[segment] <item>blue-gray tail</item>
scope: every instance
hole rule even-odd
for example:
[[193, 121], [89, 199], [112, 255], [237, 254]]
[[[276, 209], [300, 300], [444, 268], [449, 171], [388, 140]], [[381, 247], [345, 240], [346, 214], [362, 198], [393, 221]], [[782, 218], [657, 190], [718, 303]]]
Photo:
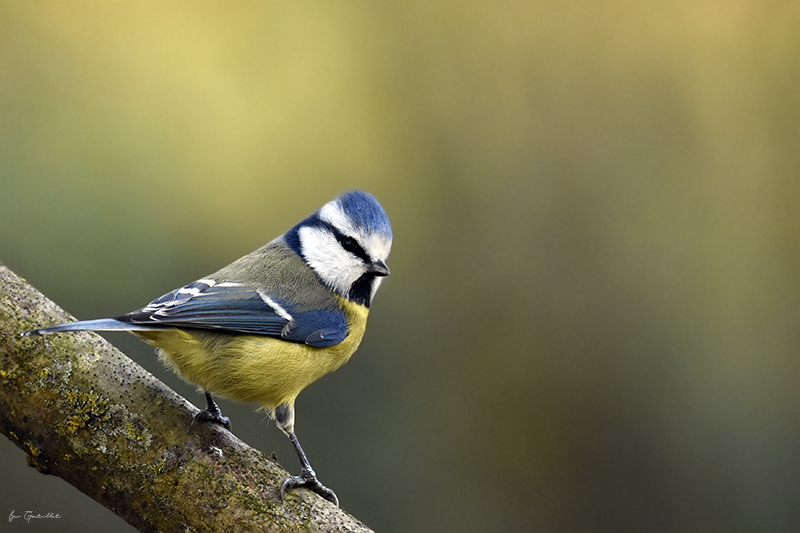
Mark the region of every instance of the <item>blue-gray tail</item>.
[[96, 319], [63, 324], [31, 330], [22, 334], [25, 336], [42, 335], [46, 335], [54, 333], [76, 331], [132, 331], [154, 329], [158, 329], [151, 326], [131, 324], [114, 319]]

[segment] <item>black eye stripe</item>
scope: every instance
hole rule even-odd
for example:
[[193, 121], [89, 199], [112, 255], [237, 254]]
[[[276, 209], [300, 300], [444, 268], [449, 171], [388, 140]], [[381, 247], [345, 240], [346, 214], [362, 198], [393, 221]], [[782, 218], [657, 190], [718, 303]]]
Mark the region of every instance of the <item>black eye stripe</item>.
[[350, 237], [345, 237], [338, 240], [344, 249], [357, 257], [369, 262], [369, 258], [366, 252], [363, 248], [354, 238]]
[[355, 238], [345, 235], [335, 228], [336, 227], [329, 226], [331, 230], [344, 250], [349, 252], [365, 261], [369, 262], [370, 259], [363, 247], [358, 242]]

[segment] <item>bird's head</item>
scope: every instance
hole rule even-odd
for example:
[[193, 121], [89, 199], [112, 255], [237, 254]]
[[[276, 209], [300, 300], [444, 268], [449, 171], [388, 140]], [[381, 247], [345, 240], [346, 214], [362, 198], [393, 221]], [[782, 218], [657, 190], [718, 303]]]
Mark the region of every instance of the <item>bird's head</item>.
[[287, 232], [286, 241], [315, 272], [323, 283], [341, 296], [362, 305], [369, 306], [383, 277], [390, 273], [385, 263], [391, 250], [392, 240], [392, 231], [387, 215], [374, 197], [362, 191], [353, 191], [344, 194], [325, 205], [318, 211]]

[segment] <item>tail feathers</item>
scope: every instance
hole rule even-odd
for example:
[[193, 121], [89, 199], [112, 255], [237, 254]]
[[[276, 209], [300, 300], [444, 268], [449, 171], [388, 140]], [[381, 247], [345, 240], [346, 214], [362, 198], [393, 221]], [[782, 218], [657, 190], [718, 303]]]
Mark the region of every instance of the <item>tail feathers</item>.
[[151, 326], [139, 325], [132, 324], [113, 319], [99, 319], [95, 320], [89, 320], [57, 325], [48, 327], [31, 330], [23, 333], [24, 336], [45, 335], [62, 332], [77, 331], [129, 331], [159, 329]]

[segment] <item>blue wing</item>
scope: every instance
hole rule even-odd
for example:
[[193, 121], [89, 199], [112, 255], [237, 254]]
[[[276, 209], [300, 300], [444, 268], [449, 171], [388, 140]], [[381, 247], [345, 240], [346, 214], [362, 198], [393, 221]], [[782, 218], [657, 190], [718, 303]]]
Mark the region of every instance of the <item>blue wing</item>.
[[291, 342], [303, 343], [316, 347], [328, 347], [342, 342], [349, 333], [346, 318], [342, 310], [336, 306], [336, 310], [316, 310], [296, 311], [292, 304], [247, 284], [237, 283], [214, 284], [213, 280], [200, 280], [158, 298], [142, 309], [117, 318], [116, 320], [138, 326], [192, 328], [244, 334], [272, 336]]

